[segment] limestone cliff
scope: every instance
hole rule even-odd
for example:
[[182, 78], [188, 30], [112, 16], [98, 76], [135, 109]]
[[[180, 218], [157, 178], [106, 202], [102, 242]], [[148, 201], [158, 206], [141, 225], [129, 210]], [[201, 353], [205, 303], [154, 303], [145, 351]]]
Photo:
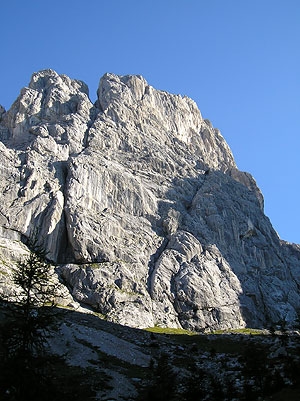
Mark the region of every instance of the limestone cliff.
[[41, 243], [76, 301], [94, 308], [110, 320], [137, 327], [158, 325], [175, 326], [193, 329], [251, 326], [261, 327], [281, 321], [295, 322], [300, 305], [300, 246], [281, 241], [263, 211], [263, 197], [251, 175], [238, 170], [231, 152], [220, 132], [207, 120], [203, 119], [195, 102], [188, 98], [156, 90], [140, 76], [119, 76], [106, 73], [100, 80], [97, 102], [91, 104], [86, 84], [50, 70], [34, 73], [29, 84], [8, 111], [0, 107], [0, 194], [0, 233], [3, 251], [0, 284], [8, 291], [9, 271], [20, 247], [20, 255], [25, 251], [21, 243], [37, 232]]

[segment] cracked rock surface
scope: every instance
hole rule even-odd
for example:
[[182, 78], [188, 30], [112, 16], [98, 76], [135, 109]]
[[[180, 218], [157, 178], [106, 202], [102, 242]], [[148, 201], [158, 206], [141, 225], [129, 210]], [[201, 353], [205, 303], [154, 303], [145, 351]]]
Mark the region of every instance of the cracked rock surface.
[[[3, 278], [24, 246], [14, 245], [38, 233], [39, 242], [45, 249], [75, 300], [102, 313], [109, 320], [135, 327], [162, 325], [198, 330], [249, 326], [261, 327], [281, 321], [296, 322], [300, 305], [300, 246], [281, 241], [263, 210], [263, 197], [251, 175], [238, 170], [231, 152], [220, 132], [204, 119], [193, 99], [153, 89], [142, 76], [121, 76], [106, 74], [101, 78], [95, 104], [90, 101], [87, 86], [82, 82], [49, 70], [34, 73], [27, 88], [22, 89], [18, 98], [8, 111], [0, 106], [0, 197], [0, 234], [4, 247], [0, 271]], [[2, 287], [8, 286], [7, 280], [2, 279]], [[7, 252], [8, 247], [16, 249], [13, 253]]]

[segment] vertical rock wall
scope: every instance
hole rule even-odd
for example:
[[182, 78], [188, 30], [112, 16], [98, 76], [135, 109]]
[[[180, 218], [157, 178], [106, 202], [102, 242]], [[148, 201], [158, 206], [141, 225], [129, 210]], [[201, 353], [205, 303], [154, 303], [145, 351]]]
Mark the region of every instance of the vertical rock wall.
[[239, 171], [228, 146], [218, 130], [207, 120], [203, 119], [195, 103], [189, 98], [155, 90], [140, 76], [120, 76], [108, 74], [101, 77], [96, 104], [90, 102], [86, 84], [49, 70], [33, 74], [31, 81], [8, 111], [0, 107], [0, 170], [1, 178], [0, 231], [2, 238], [9, 240], [12, 234], [20, 239], [38, 234], [39, 241], [46, 249], [49, 258], [59, 266], [60, 274], [76, 300], [93, 307], [111, 320], [137, 327], [151, 326], [155, 324], [196, 329], [270, 325], [283, 320], [293, 323], [297, 318], [300, 302], [299, 291], [300, 265], [299, 246], [281, 241], [263, 211], [263, 197], [250, 174]]

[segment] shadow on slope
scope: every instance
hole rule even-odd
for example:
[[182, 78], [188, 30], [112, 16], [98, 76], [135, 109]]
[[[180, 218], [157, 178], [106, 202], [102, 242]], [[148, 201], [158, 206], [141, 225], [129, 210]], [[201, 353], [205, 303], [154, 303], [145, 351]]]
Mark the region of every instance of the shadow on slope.
[[[157, 327], [148, 331], [130, 328], [106, 321], [94, 315], [66, 309], [54, 308], [50, 311], [55, 317], [55, 324], [48, 339], [49, 346], [45, 355], [34, 355], [33, 359], [20, 360], [18, 364], [7, 364], [7, 360], [2, 357], [0, 362], [3, 374], [0, 381], [0, 389], [3, 400], [41, 400], [70, 400], [108, 399], [129, 400], [156, 400], [161, 399], [161, 394], [167, 394], [164, 399], [168, 400], [168, 391], [172, 388], [173, 400], [195, 400], [194, 394], [204, 391], [209, 400], [225, 400], [234, 395], [240, 400], [253, 400], [262, 395], [267, 400], [272, 400], [271, 395], [284, 392], [294, 396], [299, 393], [299, 379], [295, 373], [299, 364], [299, 336], [293, 335], [241, 334], [206, 335], [193, 333], [185, 334], [180, 331], [156, 333]], [[1, 341], [1, 357], [7, 352], [3, 347], [3, 335], [8, 309], [2, 305], [0, 311]], [[68, 336], [62, 336], [62, 327], [68, 327], [70, 333], [85, 333], [85, 337], [74, 336], [72, 342]], [[16, 392], [20, 381], [25, 386], [29, 399]], [[55, 354], [58, 341], [63, 345], [64, 352], [60, 355]], [[111, 341], [111, 348], [104, 351], [102, 347], [110, 335]], [[141, 365], [140, 354], [148, 358], [149, 364]], [[76, 360], [70, 356], [74, 348], [79, 355]], [[131, 354], [130, 362], [123, 358], [129, 349]], [[251, 380], [254, 384], [250, 389], [247, 383]], [[281, 376], [286, 379], [278, 381]], [[95, 345], [96, 338], [100, 341]], [[206, 390], [204, 383], [209, 385]], [[279, 346], [281, 351], [277, 352]]]
[[[300, 275], [300, 250], [293, 247], [292, 251], [278, 236], [262, 209], [262, 197], [252, 178], [245, 173], [247, 186], [242, 183], [244, 177], [239, 177], [239, 182], [228, 174], [217, 171], [208, 171], [197, 178], [177, 179], [159, 206], [161, 221], [153, 228], [163, 237], [162, 246], [153, 257], [148, 280], [151, 294], [154, 293], [155, 274], [170, 274], [169, 299], [175, 299], [174, 306], [183, 327], [190, 329], [197, 326], [199, 310], [206, 309], [206, 326], [200, 323], [199, 328], [203, 328], [226, 327], [225, 319], [233, 319], [227, 327], [237, 327], [239, 323], [235, 310], [230, 317], [230, 299], [222, 306], [221, 299], [217, 300], [216, 293], [223, 284], [235, 292], [237, 298], [232, 301], [237, 311], [239, 310], [245, 325], [249, 327], [270, 327], [279, 324], [294, 324], [298, 317], [297, 311], [300, 305], [299, 286], [297, 282]], [[205, 284], [209, 284], [211, 297], [200, 304], [201, 294], [205, 289]], [[192, 240], [188, 243], [178, 243], [178, 232], [187, 233]], [[167, 269], [163, 257], [173, 252], [173, 261]], [[202, 249], [200, 253], [191, 249], [196, 245]], [[214, 277], [214, 271], [210, 269], [213, 265], [216, 269], [218, 277]], [[188, 300], [181, 302], [183, 295]], [[199, 277], [203, 278], [197, 283]]]

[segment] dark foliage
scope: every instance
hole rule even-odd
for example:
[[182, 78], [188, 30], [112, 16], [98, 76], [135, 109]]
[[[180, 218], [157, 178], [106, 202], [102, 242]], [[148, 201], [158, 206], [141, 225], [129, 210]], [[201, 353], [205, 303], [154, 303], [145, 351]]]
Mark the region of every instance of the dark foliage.
[[[33, 400], [38, 399], [47, 387], [47, 395], [51, 394], [49, 383], [44, 372], [46, 364], [45, 349], [47, 338], [53, 323], [53, 316], [50, 306], [54, 306], [59, 284], [53, 278], [50, 265], [45, 259], [45, 255], [39, 248], [31, 253], [23, 260], [18, 263], [13, 274], [13, 281], [16, 286], [11, 303], [6, 299], [2, 299], [1, 328], [0, 340], [1, 344], [1, 368], [3, 372], [1, 376], [0, 389], [1, 399], [14, 400]], [[48, 399], [46, 394], [42, 399]]]
[[16, 287], [12, 298], [13, 302], [8, 302], [8, 300], [2, 300], [6, 307], [5, 322], [2, 329], [9, 356], [19, 353], [40, 353], [44, 347], [47, 334], [50, 331], [53, 318], [51, 307], [55, 306], [55, 300], [58, 295], [59, 285], [58, 281], [54, 279], [54, 274], [50, 264], [46, 261], [44, 253], [38, 248], [36, 251], [32, 252], [23, 260], [19, 261], [13, 274], [13, 281]]
[[150, 379], [149, 385], [145, 387], [139, 396], [137, 400], [144, 401], [172, 401], [179, 400], [179, 398], [176, 398], [176, 375], [172, 367], [166, 354], [162, 354], [158, 360], [157, 366], [153, 370]]

